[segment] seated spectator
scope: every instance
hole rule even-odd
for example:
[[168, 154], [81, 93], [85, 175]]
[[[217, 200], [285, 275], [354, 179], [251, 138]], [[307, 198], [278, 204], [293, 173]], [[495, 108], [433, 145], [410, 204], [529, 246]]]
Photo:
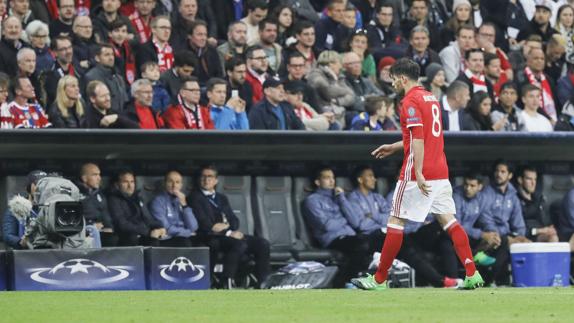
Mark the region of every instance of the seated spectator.
[[8, 75], [2, 72], [0, 72], [0, 111], [2, 111], [7, 108], [8, 103], [7, 101], [9, 92], [10, 82]]
[[498, 130], [500, 131], [524, 131], [524, 120], [522, 115], [522, 111], [516, 104], [518, 97], [518, 91], [514, 82], [507, 82], [501, 86], [498, 103], [493, 108], [491, 114], [491, 119], [493, 123], [497, 123], [504, 118], [504, 126]]
[[297, 6], [290, 7], [289, 5], [282, 4], [274, 8], [271, 14], [271, 18], [277, 21], [278, 27], [277, 33], [278, 33], [276, 42], [283, 48], [295, 42], [294, 33], [294, 27], [296, 22], [297, 14], [295, 11]]
[[174, 129], [197, 129], [201, 130], [208, 129], [214, 129], [214, 125], [210, 116], [210, 112], [208, 108], [199, 106], [200, 96], [200, 88], [197, 78], [193, 77], [184, 78], [178, 96], [178, 104], [175, 104], [169, 107], [163, 115], [164, 120], [167, 128]]
[[113, 222], [109, 212], [107, 200], [101, 189], [101, 172], [98, 166], [93, 163], [86, 163], [82, 165], [79, 178], [80, 180], [77, 185], [84, 198], [81, 202], [83, 209], [83, 214], [87, 225], [93, 225], [98, 230], [102, 247], [113, 247], [117, 245], [118, 239], [114, 232]]
[[212, 78], [207, 83], [206, 89], [207, 91], [207, 97], [209, 101], [207, 106], [210, 111], [210, 115], [215, 125], [215, 129], [222, 130], [249, 130], [249, 123], [245, 109], [245, 102], [240, 97], [236, 96], [231, 98], [226, 102], [227, 88], [227, 83], [225, 80], [218, 78]]
[[114, 54], [114, 63], [115, 69], [127, 84], [126, 85], [128, 88], [136, 79], [136, 64], [134, 51], [128, 40], [127, 26], [128, 22], [121, 20], [116, 20], [110, 24], [110, 31], [108, 34], [109, 43], [112, 47]]
[[138, 79], [131, 85], [131, 94], [134, 100], [128, 104], [126, 108], [126, 112], [128, 117], [138, 124], [140, 129], [160, 129], [164, 127], [164, 122], [159, 113], [154, 111], [152, 107], [153, 99], [153, 88], [151, 82], [146, 79]]
[[85, 109], [86, 105], [81, 97], [79, 83], [76, 77], [69, 75], [64, 75], [58, 82], [56, 97], [54, 102], [48, 111], [48, 116], [54, 128], [81, 128], [85, 123]]
[[550, 121], [543, 115], [539, 113], [540, 109], [540, 105], [541, 89], [531, 84], [527, 84], [522, 87], [521, 93], [522, 95], [522, 102], [525, 108], [521, 111], [521, 115], [524, 121], [524, 130], [530, 132], [549, 132], [553, 131], [553, 127]]
[[268, 13], [268, 5], [266, 1], [260, 0], [251, 0], [246, 2], [247, 15], [244, 18], [240, 20], [246, 24], [247, 28], [247, 42], [248, 46], [252, 46], [259, 42], [259, 24], [262, 20], [266, 18]]
[[139, 128], [138, 123], [133, 121], [122, 112], [113, 109], [111, 105], [111, 97], [110, 92], [106, 84], [100, 81], [93, 81], [87, 84], [86, 93], [90, 101], [90, 104], [86, 112], [86, 116], [84, 128]]
[[157, 0], [133, 0], [134, 11], [128, 17], [134, 30], [138, 36], [140, 44], [145, 44], [151, 39], [153, 26], [151, 26], [153, 18], [153, 12], [157, 4]]
[[394, 104], [393, 100], [387, 97], [373, 95], [365, 97], [365, 112], [362, 112], [352, 119], [350, 130], [369, 131], [398, 130], [391, 122], [387, 120], [388, 109], [394, 109]]
[[304, 124], [306, 130], [324, 131], [327, 130], [339, 130], [340, 126], [336, 121], [332, 112], [325, 112], [321, 114], [317, 113], [311, 106], [304, 101], [305, 84], [300, 81], [288, 81], [284, 87], [285, 89], [286, 101], [294, 107], [294, 111], [297, 116]]
[[[72, 45], [72, 39], [65, 36], [58, 36], [51, 41], [51, 49], [54, 54], [55, 52], [55, 61], [53, 65], [43, 76], [43, 84], [46, 94], [47, 106], [51, 106], [54, 102], [57, 91], [57, 86], [59, 81], [63, 76], [70, 75], [75, 76], [80, 81], [83, 79], [84, 72], [78, 61], [74, 55], [74, 51]], [[80, 82], [80, 87], [84, 87], [84, 84]]]
[[148, 61], [141, 66], [142, 78], [147, 80], [152, 83], [153, 91], [153, 97], [152, 108], [156, 113], [163, 114], [169, 106], [171, 101], [169, 94], [164, 86], [160, 81], [160, 69], [157, 63], [152, 61]]
[[444, 68], [440, 64], [436, 63], [430, 63], [426, 68], [425, 72], [426, 80], [423, 84], [428, 91], [429, 91], [440, 101], [447, 90], [446, 83]]
[[2, 26], [1, 30], [2, 34], [2, 38], [0, 41], [0, 71], [3, 71], [11, 77], [16, 77], [18, 64], [17, 66], [16, 56], [19, 49], [27, 45], [27, 44], [20, 40], [22, 29], [21, 21], [16, 16], [10, 16], [2, 20]]
[[14, 95], [14, 99], [0, 111], [0, 128], [9, 129], [25, 129], [23, 128], [33, 129], [51, 127], [52, 125], [49, 121], [42, 107], [37, 103], [29, 103], [37, 98], [36, 97], [33, 85], [28, 77], [18, 77], [12, 80], [12, 91]]
[[[137, 50], [135, 54], [136, 62], [139, 69], [144, 64], [148, 62], [153, 62], [158, 64], [160, 74], [165, 72], [172, 68], [174, 64], [174, 55], [172, 47], [169, 43], [172, 27], [169, 17], [165, 16], [156, 16], [151, 21], [151, 32], [150, 39], [146, 42], [137, 47]], [[139, 74], [143, 74], [142, 69]]]
[[297, 16], [312, 23], [316, 23], [320, 17], [317, 13], [310, 0], [281, 0], [282, 5], [290, 6], [295, 12], [293, 15], [293, 17]]
[[227, 62], [233, 59], [241, 58], [245, 60], [245, 56], [247, 49], [247, 26], [244, 22], [240, 21], [234, 21], [229, 25], [227, 35], [227, 40], [228, 41], [217, 47], [217, 51], [223, 66], [224, 68]]
[[265, 281], [270, 273], [270, 249], [269, 242], [262, 238], [246, 234], [238, 230], [240, 223], [226, 195], [215, 191], [218, 183], [218, 170], [213, 166], [203, 166], [199, 173], [199, 186], [188, 198], [191, 202], [199, 224], [198, 232], [206, 237], [209, 245], [219, 251], [224, 253], [223, 266], [223, 272], [224, 282], [228, 287], [233, 285], [233, 280], [236, 276], [243, 257], [246, 255], [253, 258], [255, 262], [255, 273], [258, 288]]
[[[192, 26], [196, 21], [201, 20], [207, 23], [208, 30], [207, 41], [210, 46], [216, 46], [217, 44], [217, 24], [209, 2], [213, 2], [213, 0], [181, 0], [178, 4], [178, 11], [173, 13], [174, 18], [173, 29], [169, 42], [175, 51], [185, 49], [188, 42], [188, 34]], [[218, 8], [214, 11], [218, 11], [221, 8]]]
[[465, 51], [465, 65], [467, 66], [457, 79], [466, 83], [469, 87], [471, 95], [480, 91], [487, 92], [492, 100], [494, 97], [494, 92], [492, 83], [485, 77], [484, 70], [484, 54], [481, 49], [476, 48]]
[[160, 221], [156, 220], [150, 213], [147, 206], [142, 200], [140, 195], [135, 186], [135, 174], [127, 169], [118, 173], [108, 197], [108, 204], [115, 231], [119, 238], [118, 246], [160, 246], [160, 241], [164, 239], [169, 239], [167, 231]]
[[355, 113], [364, 111], [364, 107], [365, 97], [371, 95], [381, 95], [384, 93], [377, 88], [370, 78], [362, 76], [361, 65], [361, 58], [354, 52], [348, 52], [343, 55], [344, 79], [345, 83], [353, 90], [356, 97], [360, 102], [354, 105]]
[[[395, 47], [403, 42], [403, 35], [402, 35], [399, 27], [394, 24], [394, 9], [392, 4], [387, 2], [382, 2], [375, 7], [373, 18], [366, 27], [366, 34], [368, 37], [368, 46], [369, 50], [377, 61]], [[369, 17], [362, 16], [368, 23]]]
[[[315, 46], [316, 39], [315, 34], [315, 27], [310, 21], [299, 21], [294, 28], [296, 42], [283, 50], [285, 61], [295, 53], [298, 53], [302, 55], [305, 61], [306, 69], [309, 69], [316, 66], [316, 60], [319, 55], [319, 52]], [[284, 74], [284, 71], [280, 73]]]
[[574, 19], [571, 18], [574, 17], [574, 7], [570, 4], [562, 4], [558, 9], [556, 16], [556, 22], [554, 27], [566, 40], [566, 49], [565, 58], [566, 62], [570, 65], [574, 64], [574, 43], [573, 39], [574, 33]]
[[[9, 11], [10, 16], [17, 18], [21, 22], [23, 29], [31, 22], [38, 19], [38, 14], [34, 14], [30, 8], [30, 0], [21, 0], [17, 1], [11, 1], [10, 4], [10, 13]], [[44, 20], [48, 17], [43, 16]]]
[[128, 27], [128, 39], [132, 40], [133, 44], [137, 44], [139, 41], [139, 36], [135, 32], [128, 17], [121, 14], [119, 11], [121, 4], [121, 0], [102, 0], [102, 10], [97, 15], [93, 15], [94, 33], [98, 43], [105, 43], [108, 38], [108, 35], [112, 30], [110, 25], [118, 20], [125, 22]]
[[50, 38], [48, 25], [38, 20], [36, 20], [28, 24], [25, 31], [25, 39], [30, 44], [36, 55], [36, 64], [34, 72], [38, 76], [51, 68], [55, 61], [49, 49]]
[[265, 52], [262, 47], [256, 45], [248, 48], [246, 53], [247, 61], [247, 69], [245, 78], [246, 82], [250, 84], [252, 91], [252, 103], [255, 104], [259, 103], [263, 98], [263, 83], [269, 74], [267, 72], [269, 67], [269, 63]]
[[79, 63], [79, 65], [82, 69], [82, 75], [94, 65], [94, 57], [98, 47], [93, 31], [93, 26], [91, 18], [88, 16], [78, 16], [74, 19], [73, 28], [73, 34], [72, 36], [74, 56]]
[[[2, 224], [2, 235], [4, 243], [9, 247], [13, 249], [28, 249], [28, 240], [25, 234], [25, 224], [20, 222], [16, 217], [9, 206], [4, 214]], [[41, 170], [35, 170], [27, 174], [26, 181], [26, 198], [32, 203], [34, 199], [34, 194], [36, 193], [38, 181], [48, 175], [47, 173]], [[13, 197], [10, 197], [9, 205], [14, 202]], [[36, 213], [33, 208], [31, 215]]]
[[500, 89], [503, 84], [507, 83], [508, 79], [505, 72], [504, 74], [501, 70], [501, 63], [500, 59], [497, 55], [489, 53], [485, 53], [484, 58], [484, 74], [486, 79], [492, 84], [494, 100], [497, 102], [500, 94]]
[[417, 26], [425, 27], [429, 31], [430, 43], [430, 47], [438, 50], [442, 48], [438, 26], [429, 14], [429, 7], [430, 3], [426, 0], [414, 0], [404, 18], [400, 24], [403, 35], [411, 35], [411, 31]]
[[463, 124], [465, 117], [467, 105], [470, 100], [470, 91], [468, 85], [461, 81], [454, 81], [447, 87], [446, 94], [440, 101], [442, 110], [442, 122], [444, 131], [459, 131], [464, 130], [464, 124]]
[[[345, 18], [344, 16], [350, 4], [343, 0], [330, 0], [327, 5], [326, 10], [326, 14], [315, 24], [316, 38], [315, 46], [319, 51], [341, 50], [345, 39], [349, 36], [349, 32], [353, 31], [349, 27], [344, 25]], [[354, 11], [354, 7], [348, 9]]]
[[396, 98], [397, 94], [392, 84], [393, 82], [390, 74], [390, 70], [392, 66], [396, 61], [392, 56], [386, 56], [381, 59], [378, 64], [378, 85], [385, 95], [390, 96], [388, 97]]
[[374, 59], [373, 55], [369, 51], [368, 43], [367, 32], [363, 30], [357, 30], [349, 39], [347, 45], [347, 50], [357, 55], [361, 64], [360, 75], [375, 80], [377, 75], [377, 66]]
[[191, 25], [189, 30], [187, 46], [185, 48], [192, 52], [198, 62], [194, 69], [193, 75], [199, 79], [200, 85], [204, 86], [209, 79], [215, 77], [223, 77], [223, 72], [216, 48], [208, 44], [207, 40], [208, 36], [207, 31], [207, 24], [200, 20], [196, 20]]
[[474, 25], [473, 12], [471, 4], [468, 0], [458, 0], [453, 2], [452, 11], [452, 15], [445, 23], [440, 30], [440, 38], [442, 46], [444, 47], [448, 46], [451, 42], [455, 41], [455, 35], [459, 28], [463, 25], [467, 24]]
[[561, 210], [558, 222], [558, 233], [561, 241], [569, 242], [571, 250], [574, 251], [574, 187], [566, 194], [562, 200], [561, 206]]
[[20, 77], [27, 77], [31, 82], [36, 94], [35, 98], [41, 105], [45, 106], [45, 94], [41, 84], [39, 75], [35, 72], [36, 66], [36, 61], [37, 57], [33, 49], [26, 47], [22, 47], [18, 52], [16, 57], [18, 66], [18, 70], [17, 75]]
[[303, 97], [303, 101], [309, 104], [316, 112], [321, 113], [322, 111], [318, 105], [317, 100], [317, 95], [314, 89], [308, 84], [306, 76], [309, 70], [308, 65], [305, 58], [302, 54], [294, 51], [291, 55], [286, 58], [286, 63], [287, 75], [284, 81], [299, 81], [298, 85], [299, 84], [304, 87]]
[[278, 23], [274, 20], [266, 18], [259, 23], [259, 40], [256, 44], [260, 46], [264, 51], [267, 57], [267, 60], [269, 64], [269, 68], [273, 74], [277, 74], [282, 63], [282, 47], [276, 42], [277, 38]]
[[519, 42], [526, 39], [528, 36], [533, 34], [540, 35], [545, 43], [557, 32], [550, 24], [550, 19], [552, 15], [553, 3], [549, 0], [542, 0], [536, 2], [535, 7], [536, 7], [535, 11], [534, 16], [531, 21], [527, 28], [522, 29], [516, 38]]
[[555, 82], [562, 77], [566, 75], [567, 68], [565, 59], [566, 45], [567, 40], [563, 36], [559, 34], [554, 34], [547, 43], [545, 52], [546, 58], [546, 64], [544, 72], [547, 76]]
[[566, 75], [557, 80], [556, 89], [556, 96], [558, 107], [563, 108], [567, 105], [572, 93], [574, 93], [574, 72], [568, 72]]
[[[119, 74], [114, 67], [115, 61], [114, 48], [108, 44], [102, 44], [98, 49], [95, 58], [96, 64], [84, 75], [84, 84], [88, 84], [95, 79], [105, 83], [111, 95], [112, 109], [116, 111], [124, 111], [124, 106], [128, 101], [127, 88], [124, 80], [124, 76]], [[119, 1], [117, 0], [107, 0], [110, 1]]]
[[359, 272], [366, 270], [370, 260], [370, 253], [373, 249], [367, 236], [357, 234], [351, 225], [350, 220], [355, 218], [360, 211], [354, 208], [345, 195], [343, 188], [335, 186], [335, 178], [332, 168], [324, 167], [315, 174], [314, 183], [317, 188], [315, 192], [310, 195], [304, 200], [303, 211], [314, 237], [322, 247], [337, 250], [345, 254], [347, 260], [340, 268], [339, 276], [336, 280], [335, 287], [340, 287], [351, 278]]
[[574, 105], [572, 99], [570, 99], [563, 108], [561, 113], [555, 126], [555, 131], [574, 131]]
[[49, 25], [49, 37], [52, 39], [59, 36], [71, 37], [73, 32], [72, 28], [73, 21], [76, 14], [75, 0], [59, 0], [61, 1], [56, 1], [58, 6], [58, 15], [57, 19], [52, 20]]
[[508, 57], [513, 70], [514, 80], [517, 81], [517, 78], [521, 72], [525, 69], [526, 65], [526, 61], [529, 54], [532, 49], [543, 49], [542, 38], [538, 35], [531, 35], [523, 42], [521, 47], [516, 46], [509, 52]]
[[[505, 80], [511, 80], [514, 78], [513, 67], [510, 63], [510, 60], [504, 50], [499, 47], [496, 47], [497, 38], [497, 27], [491, 22], [483, 22], [480, 26], [475, 36], [478, 47], [483, 49], [485, 56], [485, 66], [488, 66], [487, 57], [489, 54], [496, 55], [500, 62], [500, 79]], [[496, 82], [492, 82], [494, 86]], [[503, 81], [500, 84], [507, 82]], [[495, 87], [495, 91], [497, 91], [496, 86]]]
[[462, 123], [462, 130], [467, 131], [491, 131], [495, 130], [497, 131], [505, 125], [502, 119], [498, 124], [493, 124], [491, 118], [490, 114], [492, 106], [492, 101], [487, 92], [480, 91], [473, 94], [468, 107], [462, 115], [463, 118]]
[[[430, 43], [430, 36], [429, 31], [426, 27], [422, 26], [415, 26], [411, 31], [409, 38], [409, 45], [406, 51], [405, 56], [411, 59], [416, 62], [419, 66], [421, 71], [426, 73], [426, 69], [430, 64], [434, 63], [441, 64], [441, 59], [438, 53], [433, 49], [429, 47]], [[423, 76], [429, 76], [424, 74]]]
[[250, 83], [246, 82], [246, 77], [247, 67], [244, 59], [238, 58], [233, 58], [227, 62], [225, 67], [227, 78], [227, 97], [232, 97], [237, 96], [241, 98], [245, 103], [245, 107], [247, 112], [249, 112], [253, 104], [253, 92]]
[[470, 25], [462, 25], [457, 32], [456, 41], [443, 49], [439, 54], [442, 64], [445, 69], [445, 73], [448, 85], [449, 84], [454, 81], [464, 69], [464, 60], [466, 51], [470, 50], [474, 46], [475, 31], [474, 27]]
[[285, 102], [285, 94], [283, 86], [280, 80], [275, 78], [268, 78], [263, 85], [264, 99], [253, 107], [249, 114], [249, 125], [250, 129], [279, 130], [304, 130], [305, 126], [295, 113], [293, 108], [289, 103]]
[[184, 78], [188, 78], [192, 75], [196, 65], [199, 63], [196, 58], [191, 52], [184, 50], [175, 52], [174, 57], [174, 66], [170, 69], [162, 73], [160, 77], [160, 81], [165, 87], [171, 99], [172, 103], [177, 102], [177, 98]]
[[518, 197], [521, 203], [523, 216], [526, 226], [526, 237], [533, 241], [540, 242], [558, 242], [559, 240], [551, 219], [546, 208], [546, 199], [542, 193], [536, 191], [536, 187], [538, 172], [534, 167], [528, 165], [521, 167], [517, 178], [518, 188]]
[[196, 234], [198, 227], [198, 223], [190, 205], [188, 203], [186, 196], [183, 192], [183, 179], [180, 173], [176, 171], [170, 171], [165, 175], [164, 182], [165, 187], [164, 191], [155, 196], [150, 204], [150, 210], [151, 214], [157, 221], [161, 222], [163, 228], [167, 231], [167, 235], [168, 239], [161, 246], [182, 247], [192, 247], [192, 239]]

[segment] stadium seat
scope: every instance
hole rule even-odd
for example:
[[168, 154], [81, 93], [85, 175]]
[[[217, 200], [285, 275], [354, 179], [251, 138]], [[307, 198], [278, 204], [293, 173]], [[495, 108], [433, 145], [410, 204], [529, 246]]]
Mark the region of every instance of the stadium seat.
[[336, 186], [340, 187], [347, 193], [351, 192], [354, 188], [350, 178], [346, 177], [337, 177], [336, 180]]
[[389, 192], [389, 181], [385, 178], [377, 178], [377, 180], [376, 189], [378, 193], [384, 196]]
[[574, 187], [574, 177], [570, 175], [543, 175], [542, 182], [542, 186], [543, 194], [545, 195], [547, 203], [552, 203], [556, 201], [561, 201], [562, 199], [571, 188]]
[[228, 197], [229, 201], [234, 213], [238, 218], [240, 222], [239, 230], [244, 233], [251, 235], [254, 235], [255, 230], [252, 206], [251, 203], [251, 180], [250, 176], [219, 176], [218, 181], [217, 192], [224, 194]]

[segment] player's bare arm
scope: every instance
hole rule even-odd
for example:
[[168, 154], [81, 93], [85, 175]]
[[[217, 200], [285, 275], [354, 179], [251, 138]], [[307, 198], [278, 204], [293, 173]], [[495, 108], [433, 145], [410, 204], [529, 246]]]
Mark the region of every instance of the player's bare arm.
[[425, 196], [429, 196], [430, 191], [431, 193], [430, 186], [426, 182], [425, 178], [423, 175], [424, 148], [424, 139], [415, 139], [412, 141], [414, 157], [415, 174], [418, 188], [420, 189]]
[[378, 159], [382, 159], [395, 153], [395, 152], [403, 150], [403, 141], [399, 141], [392, 144], [385, 144], [380, 146], [376, 149], [371, 152], [371, 155]]

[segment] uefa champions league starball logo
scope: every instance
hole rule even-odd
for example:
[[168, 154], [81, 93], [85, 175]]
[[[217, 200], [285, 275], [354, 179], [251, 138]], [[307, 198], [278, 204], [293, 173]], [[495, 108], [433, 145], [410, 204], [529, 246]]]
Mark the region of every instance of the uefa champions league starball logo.
[[160, 272], [160, 276], [164, 279], [171, 282], [178, 283], [190, 283], [198, 281], [202, 279], [205, 275], [205, 266], [201, 265], [194, 265], [188, 258], [184, 257], [177, 257], [168, 265], [159, 265]]
[[93, 285], [110, 284], [128, 278], [130, 274], [129, 270], [133, 270], [132, 266], [106, 266], [98, 262], [89, 259], [79, 258], [64, 261], [51, 268], [35, 268], [29, 269], [31, 279], [37, 282], [52, 285], [73, 287], [79, 284], [88, 284]]

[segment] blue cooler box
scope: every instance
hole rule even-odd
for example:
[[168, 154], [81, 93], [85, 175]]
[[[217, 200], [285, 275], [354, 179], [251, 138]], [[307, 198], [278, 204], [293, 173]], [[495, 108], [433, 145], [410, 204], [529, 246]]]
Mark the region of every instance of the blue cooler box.
[[570, 268], [570, 248], [569, 243], [518, 243], [510, 246], [510, 250], [512, 265], [512, 274], [514, 287], [537, 287], [560, 286], [569, 286]]

